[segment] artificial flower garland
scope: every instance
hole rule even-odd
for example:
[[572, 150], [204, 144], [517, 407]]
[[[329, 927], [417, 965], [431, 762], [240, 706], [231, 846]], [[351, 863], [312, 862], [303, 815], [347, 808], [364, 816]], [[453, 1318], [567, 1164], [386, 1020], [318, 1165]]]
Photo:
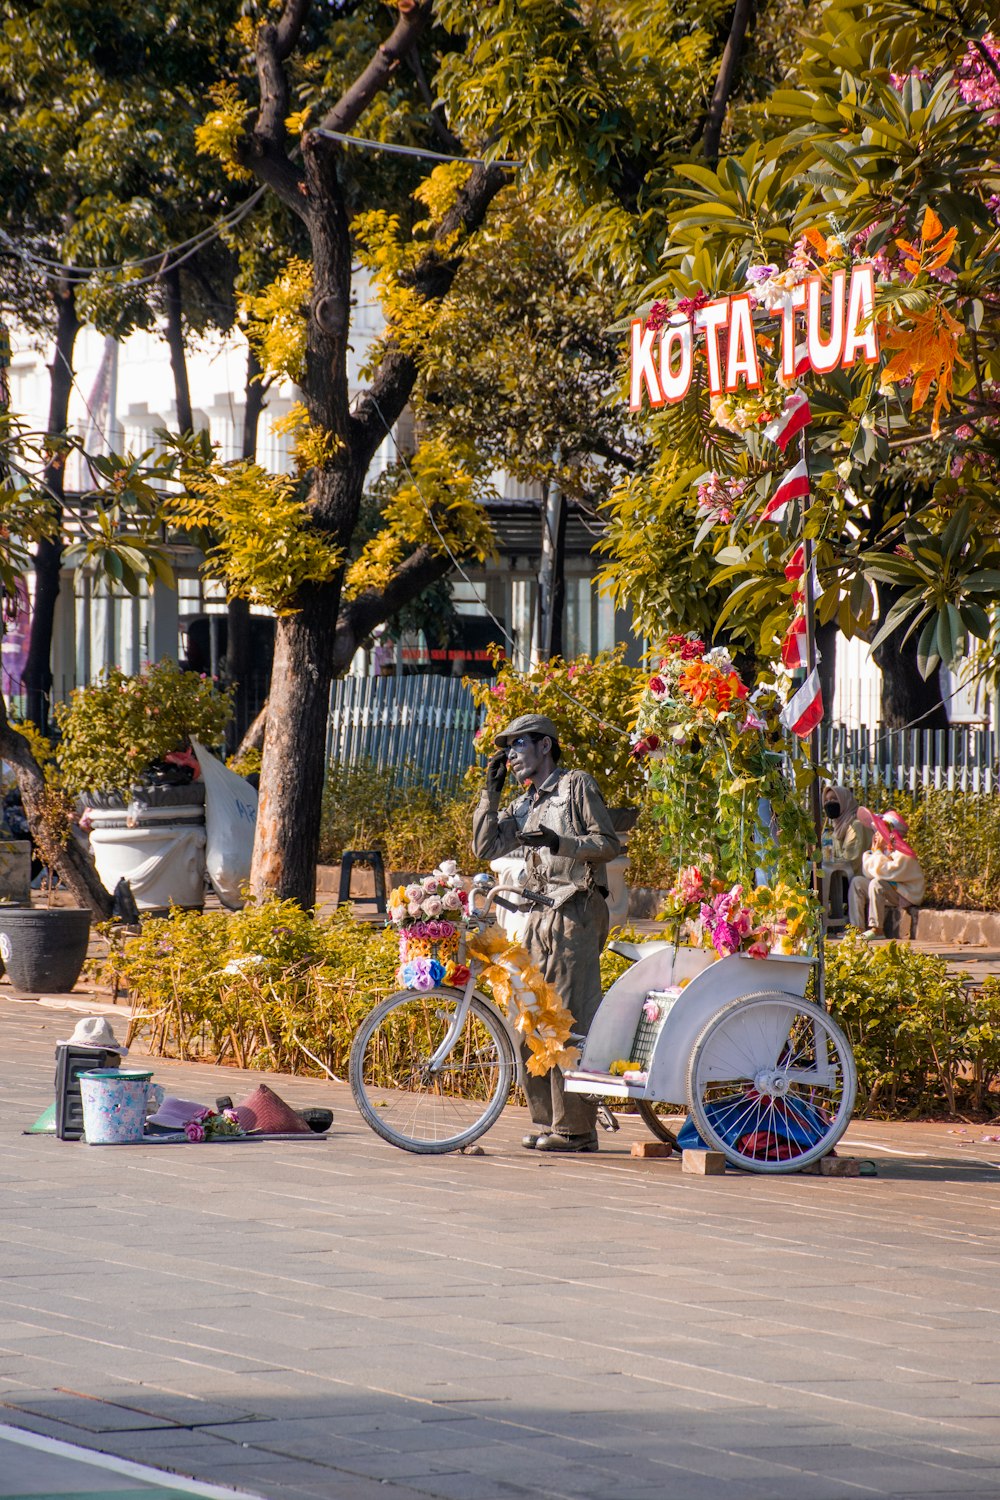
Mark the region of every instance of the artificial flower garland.
[[469, 935], [467, 951], [484, 965], [480, 977], [490, 982], [495, 1000], [510, 1014], [512, 1005], [516, 1013], [514, 1024], [530, 1054], [525, 1067], [534, 1076], [544, 1076], [555, 1066], [571, 1068], [579, 1064], [579, 1047], [568, 1045], [574, 1019], [558, 993], [532, 962], [526, 950], [496, 926]]

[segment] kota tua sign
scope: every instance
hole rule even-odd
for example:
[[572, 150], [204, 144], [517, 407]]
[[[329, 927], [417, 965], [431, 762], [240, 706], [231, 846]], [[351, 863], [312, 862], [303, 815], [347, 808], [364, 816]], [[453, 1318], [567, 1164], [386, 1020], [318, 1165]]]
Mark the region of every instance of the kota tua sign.
[[[703, 334], [709, 393], [714, 396], [732, 393], [741, 385], [753, 391], [763, 384], [753, 313], [757, 304], [749, 291], [707, 301], [690, 317], [676, 313], [662, 328], [649, 328], [637, 317], [631, 324], [630, 377], [630, 408], [640, 409], [644, 394], [654, 408], [685, 399], [693, 377], [696, 334]], [[828, 285], [820, 275], [811, 275], [785, 292], [770, 315], [780, 320], [780, 378], [790, 382], [809, 369], [823, 375], [859, 361], [868, 364], [878, 363], [879, 351], [875, 319], [875, 281], [873, 265], [862, 262], [851, 269], [849, 279], [846, 269], [833, 270]]]

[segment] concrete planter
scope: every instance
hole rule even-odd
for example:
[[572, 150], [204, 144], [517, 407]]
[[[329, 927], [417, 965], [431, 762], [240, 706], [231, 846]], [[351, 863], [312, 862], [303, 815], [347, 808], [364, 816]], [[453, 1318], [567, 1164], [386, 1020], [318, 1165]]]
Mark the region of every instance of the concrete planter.
[[64, 908], [0, 907], [0, 953], [12, 985], [18, 993], [27, 995], [67, 993], [73, 989], [82, 969], [87, 953], [91, 920], [89, 911], [81, 908]]

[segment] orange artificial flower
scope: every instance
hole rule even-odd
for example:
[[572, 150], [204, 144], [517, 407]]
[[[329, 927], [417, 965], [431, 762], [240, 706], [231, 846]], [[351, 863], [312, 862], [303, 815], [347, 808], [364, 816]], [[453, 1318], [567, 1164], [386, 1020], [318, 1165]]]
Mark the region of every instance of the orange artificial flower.
[[963, 326], [939, 303], [923, 311], [907, 314], [911, 327], [894, 329], [882, 337], [882, 348], [897, 351], [882, 371], [881, 384], [883, 388], [897, 381], [913, 378], [912, 412], [918, 412], [926, 402], [932, 386], [936, 384], [937, 390], [932, 413], [931, 434], [936, 438], [940, 433], [940, 415], [942, 410], [950, 410], [956, 362], [968, 368], [968, 364], [958, 353], [959, 339], [964, 331]]

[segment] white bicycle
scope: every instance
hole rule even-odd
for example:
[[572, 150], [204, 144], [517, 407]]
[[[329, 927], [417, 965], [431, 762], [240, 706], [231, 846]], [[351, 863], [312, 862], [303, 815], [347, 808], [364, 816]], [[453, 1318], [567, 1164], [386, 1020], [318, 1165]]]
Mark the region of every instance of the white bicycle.
[[[715, 961], [708, 951], [657, 943], [611, 945], [633, 964], [608, 990], [586, 1040], [579, 1068], [565, 1072], [566, 1089], [611, 1101], [632, 1101], [654, 1134], [676, 1145], [677, 1117], [689, 1112], [700, 1139], [735, 1165], [768, 1174], [798, 1170], [830, 1152], [849, 1125], [856, 1092], [856, 1072], [850, 1044], [827, 1012], [804, 998], [812, 959], [774, 955], [763, 960], [739, 954]], [[392, 1145], [419, 1154], [441, 1154], [468, 1147], [491, 1128], [502, 1112], [521, 1067], [519, 1044], [508, 1017], [474, 986], [480, 966], [473, 960], [465, 990], [442, 988], [394, 993], [375, 1007], [359, 1028], [351, 1049], [349, 1075], [355, 1102], [367, 1124]], [[494, 902], [519, 910], [547, 900], [519, 888], [497, 887], [473, 898], [469, 926], [487, 926]], [[627, 1078], [609, 1070], [621, 1058], [632, 1064]]]

